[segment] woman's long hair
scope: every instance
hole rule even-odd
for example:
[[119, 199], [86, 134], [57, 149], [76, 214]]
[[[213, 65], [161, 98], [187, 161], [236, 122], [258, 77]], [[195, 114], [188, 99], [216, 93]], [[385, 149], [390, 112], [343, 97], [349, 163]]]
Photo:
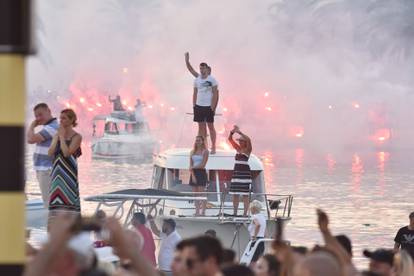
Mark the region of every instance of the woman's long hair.
[[[198, 134], [195, 138], [196, 141], [198, 137], [199, 138], [202, 139], [203, 142], [201, 147], [202, 147], [203, 150], [206, 150], [207, 149], [205, 141], [205, 138], [203, 136], [199, 135]], [[196, 152], [197, 148], [197, 144], [195, 140], [193, 147], [192, 152], [191, 150], [191, 155], [192, 155]]]

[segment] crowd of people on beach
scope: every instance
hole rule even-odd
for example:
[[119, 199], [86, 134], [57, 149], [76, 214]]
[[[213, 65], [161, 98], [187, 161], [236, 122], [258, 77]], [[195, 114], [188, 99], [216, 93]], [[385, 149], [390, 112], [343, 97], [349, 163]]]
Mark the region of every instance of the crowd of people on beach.
[[[369, 265], [364, 271], [358, 271], [353, 261], [353, 252], [351, 240], [345, 235], [334, 236], [330, 230], [328, 214], [318, 209], [316, 213], [316, 222], [325, 243], [311, 248], [293, 246], [281, 238], [281, 233], [274, 235], [271, 247], [259, 253], [255, 261], [248, 265], [237, 262], [235, 252], [222, 246], [219, 235], [212, 229], [201, 235], [185, 239], [181, 239], [173, 219], [165, 219], [160, 230], [150, 215], [146, 216], [142, 213], [135, 213], [132, 221], [133, 229], [124, 229], [115, 218], [100, 215], [100, 227], [95, 230], [101, 233], [103, 228], [106, 232], [100, 244], [112, 247], [113, 252], [119, 259], [115, 262], [98, 259], [93, 248], [97, 244], [79, 234], [82, 225], [77, 218], [67, 213], [57, 215], [51, 224], [49, 230], [49, 240], [39, 249], [34, 249], [27, 243], [27, 262], [25, 276], [62, 275], [171, 275], [238, 276], [242, 275], [271, 276], [345, 276], [349, 275], [384, 276], [414, 276], [414, 244], [412, 239], [414, 231], [414, 211], [409, 216], [409, 225], [401, 228], [395, 236], [395, 249], [386, 249], [380, 248], [373, 251], [363, 250], [363, 255], [369, 259]], [[156, 249], [153, 234], [161, 239], [158, 258], [155, 257]], [[257, 208], [256, 203], [252, 203], [252, 208]], [[259, 223], [259, 232], [253, 232], [258, 234], [262, 227]]]
[[[398, 231], [393, 249], [366, 250], [362, 254], [369, 259], [369, 268], [359, 272], [353, 262], [352, 242], [346, 235], [335, 236], [330, 232], [328, 215], [322, 210], [316, 210], [316, 222], [325, 243], [311, 248], [293, 246], [283, 239], [281, 221], [276, 233], [266, 233], [266, 219], [261, 202], [256, 200], [249, 202], [252, 189], [252, 176], [249, 165], [249, 158], [252, 152], [252, 141], [236, 124], [229, 133], [228, 142], [236, 151], [229, 192], [233, 197], [233, 216], [237, 217], [241, 197], [243, 204], [243, 217], [250, 216], [249, 233], [252, 246], [258, 244], [249, 264], [241, 264], [236, 258], [237, 254], [229, 248], [223, 248], [220, 234], [209, 228], [203, 235], [182, 239], [173, 218], [164, 219], [160, 229], [151, 215], [140, 212], [134, 213], [131, 223], [132, 228], [126, 229], [114, 218], [108, 217], [101, 211], [88, 220], [81, 216], [77, 160], [82, 154], [81, 146], [82, 136], [73, 129], [77, 124], [77, 114], [71, 109], [61, 110], [59, 124], [45, 102], [34, 106], [35, 119], [27, 130], [27, 143], [36, 144], [34, 155], [34, 166], [45, 208], [49, 209], [48, 240], [39, 248], [34, 248], [27, 242], [27, 255], [26, 276], [79, 275], [210, 275], [305, 276], [367, 275], [398, 276], [414, 276], [414, 212], [409, 214], [409, 224]], [[189, 168], [191, 175], [189, 183], [194, 193], [203, 193], [208, 181], [206, 166], [211, 155], [217, 154], [214, 118], [219, 98], [218, 82], [211, 75], [212, 69], [206, 62], [200, 63], [200, 72], [195, 71], [190, 63], [189, 54], [185, 53], [186, 66], [194, 78], [193, 103], [194, 121], [198, 126], [198, 133], [190, 153]], [[111, 247], [116, 260], [109, 261], [99, 259], [93, 248]], [[195, 216], [206, 216], [206, 200], [195, 200]], [[272, 238], [271, 247], [265, 248], [264, 238]], [[157, 257], [154, 235], [160, 240]], [[90, 232], [95, 232], [96, 242], [90, 240]], [[211, 149], [207, 145], [207, 128], [211, 142]], [[39, 132], [35, 132], [36, 126], [43, 126]]]

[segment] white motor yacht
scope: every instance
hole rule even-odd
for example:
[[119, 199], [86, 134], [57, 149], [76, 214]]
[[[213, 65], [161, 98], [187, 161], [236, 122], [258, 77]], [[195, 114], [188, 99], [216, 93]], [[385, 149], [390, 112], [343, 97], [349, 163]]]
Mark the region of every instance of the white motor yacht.
[[[163, 220], [169, 218], [174, 219], [177, 225], [177, 230], [183, 238], [191, 237], [204, 234], [207, 230], [211, 229], [215, 231], [225, 247], [233, 248], [239, 256], [249, 242], [247, 227], [251, 220], [250, 216], [245, 217], [233, 215], [232, 195], [228, 192], [233, 171], [235, 151], [219, 150], [214, 155], [210, 155], [206, 167], [209, 183], [204, 193], [193, 193], [189, 184], [190, 174], [189, 170], [190, 148], [185, 148], [168, 150], [154, 156], [154, 166], [150, 189], [132, 189], [117, 191], [105, 194], [88, 197], [84, 200], [99, 202], [97, 209], [107, 210], [112, 209], [113, 215], [124, 221], [125, 227], [129, 224], [134, 212], [140, 211], [153, 216], [160, 227]], [[267, 237], [272, 237], [276, 229], [276, 218], [285, 222], [290, 220], [293, 199], [292, 195], [267, 194], [265, 189], [263, 165], [259, 158], [252, 154], [249, 161], [253, 179], [252, 191], [249, 195], [251, 201], [255, 199], [261, 201], [264, 208], [262, 211], [267, 219]], [[194, 200], [207, 200], [206, 216], [194, 216], [195, 211]], [[241, 214], [243, 209], [243, 204], [241, 201], [239, 207]]]

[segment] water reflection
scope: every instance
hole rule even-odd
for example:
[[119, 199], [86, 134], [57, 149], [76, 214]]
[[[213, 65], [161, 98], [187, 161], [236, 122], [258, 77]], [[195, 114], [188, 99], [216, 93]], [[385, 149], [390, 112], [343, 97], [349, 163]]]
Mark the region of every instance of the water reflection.
[[295, 161], [297, 173], [296, 174], [296, 180], [295, 184], [297, 185], [302, 183], [303, 181], [303, 171], [304, 153], [304, 149], [302, 148], [299, 148], [295, 149]]
[[377, 152], [376, 156], [377, 156], [378, 167], [379, 171], [383, 173], [385, 170], [385, 166], [389, 159], [391, 153], [382, 151], [381, 152]]
[[378, 165], [377, 166], [379, 171], [378, 176], [378, 184], [379, 194], [383, 195], [385, 192], [385, 167], [387, 162], [388, 162], [390, 154], [388, 152], [381, 151], [376, 153]]
[[273, 155], [271, 151], [265, 151], [261, 159], [262, 159], [264, 167], [264, 173], [266, 189], [269, 190], [276, 189], [276, 183], [277, 182], [273, 181], [273, 173], [271, 173], [275, 170], [273, 160]]
[[361, 180], [362, 174], [363, 176], [364, 170], [363, 163], [360, 157], [357, 153], [354, 153], [352, 157], [351, 173], [352, 183], [352, 188], [354, 192], [359, 192], [360, 190]]
[[331, 174], [334, 172], [335, 168], [336, 162], [332, 155], [331, 154], [327, 154], [326, 157], [327, 166], [328, 170], [328, 173]]

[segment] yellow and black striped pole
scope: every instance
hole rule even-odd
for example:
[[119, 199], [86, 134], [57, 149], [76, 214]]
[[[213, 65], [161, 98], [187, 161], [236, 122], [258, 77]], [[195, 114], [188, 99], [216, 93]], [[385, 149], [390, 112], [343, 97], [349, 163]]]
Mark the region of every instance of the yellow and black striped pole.
[[24, 131], [25, 109], [25, 56], [30, 52], [30, 29], [31, 13], [30, 0], [0, 0], [0, 144], [2, 149], [0, 155], [0, 275], [11, 276], [22, 274], [25, 260], [25, 219], [24, 172]]

